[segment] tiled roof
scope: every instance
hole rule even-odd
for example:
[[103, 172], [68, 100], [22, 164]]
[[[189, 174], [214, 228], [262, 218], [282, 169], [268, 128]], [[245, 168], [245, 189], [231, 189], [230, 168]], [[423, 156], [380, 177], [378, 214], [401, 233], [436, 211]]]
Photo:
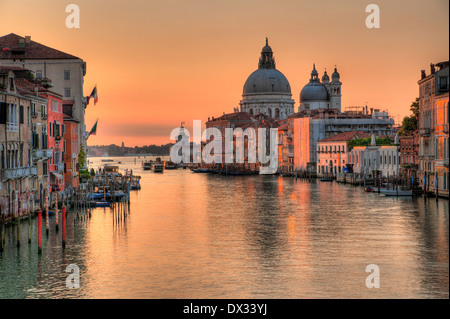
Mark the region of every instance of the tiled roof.
[[345, 132], [332, 136], [329, 137], [319, 141], [320, 142], [336, 142], [349, 141], [358, 138], [366, 138], [371, 137], [372, 134], [367, 133], [362, 131], [352, 131], [348, 132]]
[[28, 80], [21, 78], [16, 78], [14, 81], [16, 85], [17, 90], [22, 94], [34, 94], [35, 92], [35, 84], [28, 81]]
[[223, 121], [242, 120], [252, 120], [252, 115], [246, 112], [234, 112], [232, 113], [228, 113], [216, 118], [211, 119], [206, 123], [209, 123], [217, 121]]
[[0, 60], [3, 59], [80, 59], [77, 57], [52, 48], [46, 46], [32, 40], [28, 43], [26, 43], [22, 48], [19, 43], [20, 40], [25, 40], [25, 38], [13, 33], [0, 37]]

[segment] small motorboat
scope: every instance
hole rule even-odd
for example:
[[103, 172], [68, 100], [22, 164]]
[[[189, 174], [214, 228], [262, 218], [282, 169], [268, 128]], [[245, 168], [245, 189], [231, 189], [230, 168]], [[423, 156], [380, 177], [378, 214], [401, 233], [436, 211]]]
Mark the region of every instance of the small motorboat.
[[383, 195], [388, 196], [412, 196], [412, 190], [390, 189], [380, 189], [380, 191]]
[[95, 207], [109, 207], [111, 204], [111, 202], [95, 202]]
[[151, 160], [149, 161], [143, 162], [142, 165], [143, 169], [146, 170], [151, 170], [152, 168], [152, 162]]
[[200, 168], [196, 169], [192, 169], [193, 172], [198, 173], [207, 173], [208, 171], [208, 169], [205, 169]]
[[324, 182], [331, 182], [334, 180], [332, 179], [327, 178], [323, 178], [319, 181]]
[[371, 187], [365, 187], [364, 190], [366, 192], [375, 192], [375, 189]]
[[153, 166], [153, 172], [163, 172], [164, 170], [164, 165], [161, 163], [154, 163]]
[[165, 169], [177, 169], [177, 167], [175, 163], [170, 161], [166, 161], [165, 163], [164, 161]]

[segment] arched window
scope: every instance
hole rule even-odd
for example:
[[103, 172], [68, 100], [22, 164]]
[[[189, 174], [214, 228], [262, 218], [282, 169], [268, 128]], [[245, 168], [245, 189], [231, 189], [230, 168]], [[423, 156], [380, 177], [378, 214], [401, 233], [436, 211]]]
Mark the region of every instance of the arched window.
[[254, 114], [253, 111], [253, 109], [250, 109], [249, 113], [252, 115]]
[[270, 108], [268, 108], [268, 113], [269, 117], [272, 117], [272, 109]]
[[276, 108], [275, 111], [275, 118], [277, 118], [278, 119], [280, 115], [280, 111], [279, 108]]

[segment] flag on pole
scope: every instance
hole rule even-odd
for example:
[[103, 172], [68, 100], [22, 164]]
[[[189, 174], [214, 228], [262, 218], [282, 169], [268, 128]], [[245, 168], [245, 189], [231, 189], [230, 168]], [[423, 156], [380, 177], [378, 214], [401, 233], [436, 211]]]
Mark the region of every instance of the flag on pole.
[[96, 135], [97, 129], [97, 124], [98, 120], [97, 120], [91, 130], [88, 135], [88, 137], [91, 135]]
[[94, 105], [96, 104], [98, 100], [97, 88], [96, 84], [92, 92], [88, 98], [88, 105], [89, 103], [90, 98], [93, 98], [94, 100]]

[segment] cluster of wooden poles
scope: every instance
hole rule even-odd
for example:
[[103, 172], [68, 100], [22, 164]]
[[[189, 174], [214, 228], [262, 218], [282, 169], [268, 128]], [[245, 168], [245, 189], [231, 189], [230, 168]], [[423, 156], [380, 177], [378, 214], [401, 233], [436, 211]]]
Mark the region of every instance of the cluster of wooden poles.
[[[65, 248], [66, 244], [66, 233], [67, 215], [66, 208], [69, 204], [77, 213], [74, 223], [78, 220], [84, 221], [90, 219], [92, 208], [89, 202], [89, 198], [93, 192], [93, 185], [89, 184], [85, 190], [79, 189], [75, 190], [68, 196], [64, 196], [61, 209], [58, 208], [58, 199], [56, 195], [54, 198], [54, 208], [55, 222], [55, 229], [57, 234], [61, 225], [62, 231], [62, 247]], [[49, 197], [47, 191], [44, 196], [45, 198], [44, 209], [39, 209], [37, 213], [38, 225], [38, 254], [42, 254], [42, 245], [43, 219], [45, 219], [46, 236], [49, 237], [50, 229], [50, 216]], [[128, 192], [126, 196], [119, 201], [113, 201], [110, 207], [113, 212], [114, 224], [125, 222], [130, 212], [130, 197]], [[0, 227], [0, 253], [3, 252], [5, 245], [5, 224], [2, 219]], [[21, 222], [22, 216], [18, 215], [17, 222], [17, 247], [21, 246]], [[32, 214], [28, 213], [28, 243], [32, 242]], [[60, 222], [60, 212], [62, 220]]]
[[[37, 213], [38, 223], [38, 253], [41, 254], [42, 252], [42, 224], [43, 214], [45, 214], [45, 223], [47, 238], [49, 235], [49, 217], [50, 213], [49, 208], [49, 200], [48, 191], [45, 194], [45, 207], [44, 212], [40, 208]], [[66, 206], [63, 204], [60, 211], [58, 208], [58, 203], [57, 196], [55, 196], [55, 222], [56, 232], [60, 231], [59, 230], [59, 212], [61, 212], [62, 218], [62, 246], [65, 247], [66, 243]], [[5, 223], [2, 221], [0, 228], [0, 252], [3, 252], [5, 245]], [[19, 248], [21, 245], [21, 221], [22, 217], [20, 214], [17, 218], [17, 247]], [[31, 243], [32, 239], [32, 214], [28, 212], [28, 243]]]

